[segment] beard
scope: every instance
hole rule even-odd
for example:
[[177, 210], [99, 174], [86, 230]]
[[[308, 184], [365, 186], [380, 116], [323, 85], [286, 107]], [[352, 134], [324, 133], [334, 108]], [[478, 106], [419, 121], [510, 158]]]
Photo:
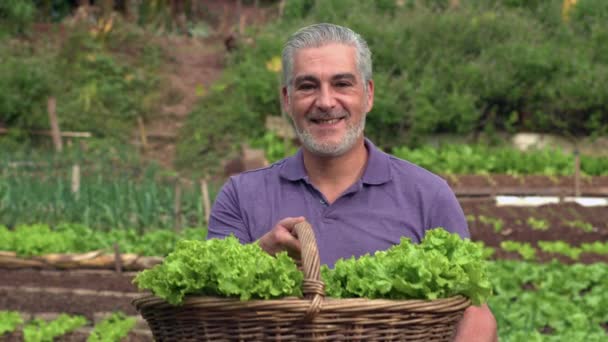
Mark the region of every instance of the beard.
[[[351, 149], [362, 135], [365, 127], [366, 114], [363, 114], [360, 121], [357, 123], [348, 123], [346, 127], [346, 131], [343, 137], [337, 143], [331, 142], [325, 142], [317, 140], [313, 134], [308, 129], [302, 129], [293, 121], [296, 133], [304, 147], [315, 155], [326, 157], [337, 157], [343, 155]], [[348, 113], [324, 113], [315, 112], [306, 116], [309, 118], [328, 120], [334, 118], [344, 118], [345, 120], [349, 118]]]

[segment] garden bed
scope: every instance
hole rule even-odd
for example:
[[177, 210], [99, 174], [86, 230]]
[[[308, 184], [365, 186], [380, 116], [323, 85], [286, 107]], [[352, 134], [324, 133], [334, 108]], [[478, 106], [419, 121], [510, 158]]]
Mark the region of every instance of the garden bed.
[[[575, 176], [550, 176], [536, 175], [516, 176], [500, 174], [493, 174], [491, 175], [443, 175], [458, 197], [475, 196], [518, 195], [540, 195], [563, 196], [575, 196]], [[593, 196], [608, 197], [608, 176], [596, 176], [592, 177], [581, 177], [579, 182], [579, 195], [586, 196]]]
[[[468, 221], [473, 241], [482, 241], [488, 246], [494, 248], [495, 252], [492, 258], [523, 260], [522, 255], [518, 252], [502, 250], [501, 243], [508, 240], [520, 243], [528, 243], [536, 252], [534, 261], [544, 263], [555, 259], [564, 264], [575, 264], [608, 263], [608, 254], [581, 253], [577, 260], [562, 254], [543, 252], [538, 246], [540, 241], [552, 242], [561, 241], [575, 247], [588, 243], [608, 241], [608, 211], [606, 207], [584, 207], [574, 203], [565, 203], [535, 207], [522, 207], [496, 206], [493, 200], [474, 200], [470, 199], [460, 201]], [[12, 310], [32, 315], [38, 315], [48, 313], [65, 313], [84, 316], [91, 321], [102, 312], [121, 311], [128, 315], [138, 315], [131, 303], [132, 299], [138, 296], [137, 288], [131, 283], [136, 272], [117, 272], [109, 270], [58, 270], [23, 268], [9, 269], [0, 267], [0, 307], [4, 310]], [[79, 331], [62, 337], [58, 341], [86, 341], [86, 333]], [[149, 335], [132, 333], [126, 341], [152, 341]], [[9, 341], [18, 341], [21, 337], [18, 332], [2, 338]], [[535, 291], [535, 288], [527, 289], [523, 283], [521, 291]], [[509, 319], [501, 313], [497, 313], [499, 320]], [[548, 335], [552, 332], [539, 329], [540, 333]]]

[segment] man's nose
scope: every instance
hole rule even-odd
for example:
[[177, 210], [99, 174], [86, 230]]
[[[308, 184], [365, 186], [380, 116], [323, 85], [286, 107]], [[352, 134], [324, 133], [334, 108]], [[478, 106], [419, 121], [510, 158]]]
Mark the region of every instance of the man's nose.
[[330, 86], [321, 86], [316, 100], [316, 104], [317, 108], [325, 112], [329, 111], [336, 106], [336, 100], [335, 95], [333, 91]]

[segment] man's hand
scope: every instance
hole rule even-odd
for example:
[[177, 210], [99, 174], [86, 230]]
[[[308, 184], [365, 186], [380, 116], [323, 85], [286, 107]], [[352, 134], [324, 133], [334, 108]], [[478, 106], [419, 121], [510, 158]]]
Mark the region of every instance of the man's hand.
[[300, 259], [301, 247], [300, 243], [295, 236], [294, 230], [294, 226], [299, 223], [304, 221], [305, 217], [289, 217], [281, 220], [267, 233], [258, 240], [260, 247], [268, 253], [274, 255], [282, 251], [287, 251], [292, 258]]
[[480, 306], [471, 306], [465, 310], [463, 317], [459, 323], [457, 329], [457, 333], [454, 342], [498, 342], [497, 331], [497, 324], [495, 319], [487, 304]]

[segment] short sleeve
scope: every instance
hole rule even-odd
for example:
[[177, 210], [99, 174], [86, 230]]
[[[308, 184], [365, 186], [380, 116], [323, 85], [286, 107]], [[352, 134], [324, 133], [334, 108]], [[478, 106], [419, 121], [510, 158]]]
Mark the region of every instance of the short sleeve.
[[438, 190], [432, 203], [430, 212], [428, 212], [426, 229], [441, 227], [450, 232], [459, 234], [463, 238], [470, 238], [467, 222], [461, 206], [452, 190], [445, 181], [442, 181], [441, 186]]
[[215, 238], [224, 238], [232, 234], [239, 239], [241, 243], [248, 243], [253, 242], [243, 219], [238, 197], [238, 193], [232, 177], [224, 185], [217, 196], [211, 211], [208, 230], [208, 239]]

